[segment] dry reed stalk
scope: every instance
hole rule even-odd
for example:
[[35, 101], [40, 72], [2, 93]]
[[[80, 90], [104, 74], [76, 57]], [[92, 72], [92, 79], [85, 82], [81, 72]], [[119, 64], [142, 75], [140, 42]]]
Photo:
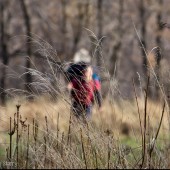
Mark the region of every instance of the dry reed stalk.
[[64, 151], [64, 132], [62, 133], [61, 144], [61, 156], [63, 159]]
[[62, 160], [63, 168], [66, 169], [65, 161], [65, 157], [63, 156], [65, 156], [64, 151], [65, 151], [65, 147], [64, 136], [65, 136], [63, 131], [62, 135], [61, 144], [61, 156]]
[[58, 112], [57, 121], [57, 151], [58, 149], [59, 141], [58, 143], [59, 137], [59, 114]]
[[17, 170], [19, 167], [19, 149], [18, 151], [19, 147], [18, 149], [19, 143], [19, 109], [21, 105], [16, 105], [17, 109], [17, 132], [16, 145], [17, 159]]
[[139, 107], [138, 99], [136, 91], [135, 83], [134, 82], [134, 78], [133, 80], [133, 86], [135, 95], [136, 105], [137, 103], [138, 114], [140, 125], [140, 129], [142, 140], [142, 147], [143, 145], [143, 133], [142, 124], [141, 115]]
[[47, 116], [45, 116], [46, 128], [46, 132], [48, 137], [49, 130], [48, 127], [48, 123]]
[[[33, 134], [34, 142], [34, 146], [35, 150], [34, 148], [35, 154], [37, 150], [37, 144], [38, 130], [38, 124], [34, 119], [33, 117]], [[37, 170], [38, 165], [39, 164], [35, 163], [35, 167]]]
[[98, 159], [96, 151], [96, 149], [94, 149], [95, 158], [96, 168], [96, 169], [100, 168], [98, 166]]
[[83, 140], [82, 129], [80, 129], [81, 137], [81, 143], [82, 147], [83, 155], [84, 160], [86, 169], [87, 169], [87, 163], [85, 151]]
[[[147, 124], [148, 129], [147, 136], [148, 134], [148, 139], [147, 143], [149, 143], [149, 145], [147, 149], [147, 152], [150, 147], [151, 131], [150, 130], [150, 118], [148, 114], [148, 126]], [[148, 151], [147, 153], [147, 166], [150, 167], [150, 163], [151, 163], [150, 157], [148, 157]]]
[[28, 127], [27, 140], [27, 147], [26, 160], [26, 167], [24, 168], [28, 169], [28, 165], [29, 157], [29, 138], [30, 134], [29, 129], [30, 125], [28, 123]]
[[91, 161], [94, 167], [96, 168], [97, 167], [94, 157], [95, 159], [95, 155], [93, 145], [91, 140], [89, 136], [89, 130], [88, 133], [88, 139], [87, 143], [89, 143], [86, 145], [90, 147], [88, 147], [89, 155], [91, 155], [90, 159], [93, 159]]
[[53, 165], [53, 159], [51, 153], [50, 155], [50, 169], [52, 169]]
[[155, 136], [153, 140], [153, 144], [152, 142], [149, 153], [150, 161], [152, 157], [152, 153], [154, 149], [158, 135], [159, 134], [162, 123], [163, 117], [164, 115], [166, 102], [164, 101], [163, 107], [162, 111], [161, 118], [157, 131]]
[[110, 136], [108, 134], [108, 158], [107, 169], [110, 169], [110, 158], [111, 154], [110, 141]]
[[168, 87], [167, 101], [168, 109], [169, 113], [168, 117], [169, 115], [169, 132], [170, 130], [170, 91]]
[[46, 168], [46, 159], [47, 149], [47, 145], [46, 136], [44, 136], [44, 168]]
[[[20, 133], [19, 137], [20, 143], [20, 158], [23, 158], [25, 155], [23, 151], [24, 150], [26, 149], [23, 149], [24, 144], [21, 142], [24, 142], [24, 139], [22, 138], [23, 134], [23, 131], [24, 133], [27, 129], [26, 130], [27, 126], [25, 123], [27, 119], [27, 118], [24, 120], [22, 120], [22, 117], [20, 113], [20, 122], [19, 122], [21, 126], [20, 127]], [[20, 161], [20, 166], [23, 167], [24, 165], [24, 161]]]
[[6, 157], [8, 161], [9, 159], [9, 148], [10, 147], [6, 148]]
[[46, 132], [44, 136], [44, 146], [45, 144], [44, 149], [44, 167], [46, 167], [47, 160], [46, 155], [47, 157], [47, 143], [49, 140], [48, 139], [49, 135], [48, 137], [49, 133], [48, 123], [47, 116], [45, 116], [46, 130]]
[[136, 157], [132, 149], [133, 148], [130, 148], [130, 152], [131, 152], [133, 157], [136, 162], [135, 163], [135, 167], [133, 164], [132, 169], [133, 169], [137, 166], [139, 162]]
[[9, 131], [10, 139], [10, 150], [9, 157], [11, 162], [12, 160], [12, 135], [14, 134], [10, 133], [12, 132], [11, 125], [12, 122], [11, 121], [12, 121], [10, 116], [10, 132]]
[[10, 137], [10, 162], [12, 159], [12, 137], [15, 133], [16, 128], [17, 126], [15, 118], [16, 114], [15, 112], [14, 117], [14, 121], [13, 126], [14, 124], [13, 130], [11, 129], [12, 127], [11, 122], [12, 124], [11, 120], [12, 122], [12, 118], [10, 116], [10, 132], [8, 133]]
[[68, 146], [70, 142], [71, 145], [71, 126], [72, 116], [70, 112], [69, 125], [68, 133], [67, 140], [67, 144]]
[[147, 86], [145, 92], [145, 98], [144, 113], [144, 126], [143, 141], [143, 151], [142, 160], [141, 169], [143, 166], [145, 161], [146, 151], [146, 132], [147, 128], [146, 130], [147, 126], [146, 128], [147, 122], [147, 107], [148, 97], [149, 83], [150, 77], [148, 76], [147, 82]]

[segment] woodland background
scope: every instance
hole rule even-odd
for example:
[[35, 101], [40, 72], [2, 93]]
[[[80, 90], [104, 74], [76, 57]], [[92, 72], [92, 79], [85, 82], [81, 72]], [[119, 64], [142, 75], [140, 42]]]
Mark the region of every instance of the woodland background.
[[[169, 56], [170, 50], [170, 0], [164, 0], [0, 0], [0, 169], [11, 168], [9, 163], [14, 163], [18, 169], [58, 168], [69, 169], [89, 168], [100, 169], [118, 168], [122, 169], [137, 168], [152, 169], [170, 168], [170, 88], [170, 60]], [[91, 120], [84, 122], [74, 119], [70, 111], [71, 105], [64, 72], [70, 62], [72, 62], [76, 52], [82, 49], [87, 49], [92, 59], [92, 65], [98, 68], [98, 72], [101, 78], [103, 102], [101, 111], [94, 105]]]
[[[169, 55], [170, 49], [169, 45], [170, 37], [168, 26], [170, 9], [168, 0], [105, 0], [88, 0], [84, 1], [76, 0], [40, 0], [0, 0], [0, 56], [1, 62], [0, 73], [1, 101], [2, 105], [9, 96], [8, 89], [22, 89], [30, 92], [29, 84], [35, 80], [28, 70], [36, 67], [39, 71], [48, 75], [49, 66], [47, 63], [46, 57], [52, 58], [56, 63], [59, 62], [63, 63], [72, 61], [75, 52], [82, 48], [87, 49], [93, 58], [93, 64], [99, 68], [102, 79], [103, 89], [103, 95], [106, 96], [109, 92], [107, 83], [111, 83], [114, 89], [114, 93], [119, 93], [123, 94], [124, 98], [131, 98], [133, 94], [133, 90], [132, 79], [134, 79], [136, 85], [140, 88], [145, 87], [148, 73], [150, 71], [151, 78], [150, 89], [152, 98], [157, 99], [159, 95], [159, 88], [157, 84], [157, 80], [163, 85], [168, 95], [169, 79]], [[92, 32], [96, 36], [96, 40], [91, 36]], [[153, 71], [158, 75], [155, 78]], [[96, 48], [98, 39], [99, 47]], [[57, 66], [55, 65], [56, 74], [57, 72]]]

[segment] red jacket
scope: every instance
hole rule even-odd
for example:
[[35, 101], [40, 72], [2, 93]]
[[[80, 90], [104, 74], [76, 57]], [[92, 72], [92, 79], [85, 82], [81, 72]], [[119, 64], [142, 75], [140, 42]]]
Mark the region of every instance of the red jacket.
[[77, 79], [73, 79], [72, 82], [72, 88], [73, 88], [72, 92], [72, 96], [76, 102], [87, 105], [89, 105], [93, 102], [94, 98], [94, 93], [96, 90], [100, 90], [101, 86], [100, 88], [100, 82], [92, 79], [90, 82], [82, 81], [81, 81]]

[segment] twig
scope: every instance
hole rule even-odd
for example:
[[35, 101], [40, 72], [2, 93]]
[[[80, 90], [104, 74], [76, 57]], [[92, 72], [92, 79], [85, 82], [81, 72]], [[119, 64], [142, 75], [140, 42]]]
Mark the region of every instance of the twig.
[[140, 124], [140, 128], [142, 139], [142, 147], [143, 145], [143, 135], [142, 124], [140, 111], [139, 106], [138, 99], [136, 91], [135, 83], [134, 82], [134, 78], [133, 80], [133, 84], [135, 96], [137, 106], [139, 119]]
[[58, 145], [59, 141], [58, 143], [59, 137], [59, 114], [58, 112], [57, 121], [57, 151], [58, 149]]
[[150, 159], [152, 157], [152, 153], [155, 146], [156, 141], [160, 130], [160, 128], [162, 124], [163, 116], [164, 116], [165, 106], [166, 102], [164, 100], [163, 108], [161, 116], [161, 119], [158, 127], [157, 132], [154, 139], [153, 140], [153, 144], [151, 146], [149, 156], [150, 154]]
[[19, 136], [19, 111], [20, 105], [16, 105], [17, 109], [17, 133], [16, 144], [17, 158], [17, 169], [19, 168], [19, 164], [18, 166], [19, 162], [19, 154], [18, 150]]
[[28, 132], [27, 145], [27, 149], [26, 162], [26, 169], [28, 169], [28, 165], [29, 155], [29, 124], [28, 126]]
[[48, 125], [47, 116], [45, 116], [46, 126], [47, 136], [48, 134]]
[[12, 155], [12, 139], [11, 126], [11, 116], [10, 119], [10, 134], [9, 132], [10, 138], [10, 155], [9, 153], [10, 157], [10, 161], [11, 161]]
[[46, 168], [46, 159], [47, 161], [46, 156], [47, 148], [46, 144], [47, 146], [46, 136], [44, 136], [44, 158], [45, 156], [44, 161], [44, 168]]
[[97, 170], [98, 168], [98, 157], [97, 156], [96, 149], [94, 149], [95, 156], [96, 168]]
[[145, 97], [145, 101], [144, 116], [144, 132], [143, 136], [144, 134], [143, 141], [143, 153], [142, 160], [141, 169], [143, 166], [145, 161], [146, 147], [146, 126], [147, 122], [146, 124], [147, 120], [147, 106], [148, 94], [148, 90], [150, 77], [148, 75], [147, 84], [146, 90], [145, 93], [146, 91]]
[[110, 169], [110, 157], [111, 153], [110, 144], [110, 139], [108, 134], [108, 165], [107, 169]]
[[68, 134], [67, 143], [68, 146], [69, 142], [71, 143], [71, 135], [70, 137], [71, 131], [71, 119], [72, 117], [70, 112], [69, 125]]
[[82, 129], [80, 129], [81, 137], [81, 141], [83, 154], [84, 159], [86, 168], [87, 170], [87, 163], [85, 151], [84, 146], [82, 133]]

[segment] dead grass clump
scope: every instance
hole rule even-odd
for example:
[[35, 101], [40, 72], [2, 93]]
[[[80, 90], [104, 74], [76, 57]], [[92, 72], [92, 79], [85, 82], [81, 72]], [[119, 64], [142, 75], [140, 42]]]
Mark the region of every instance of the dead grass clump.
[[130, 128], [128, 124], [126, 123], [122, 123], [120, 129], [121, 127], [121, 132], [124, 136], [125, 135], [129, 136], [130, 130]]

